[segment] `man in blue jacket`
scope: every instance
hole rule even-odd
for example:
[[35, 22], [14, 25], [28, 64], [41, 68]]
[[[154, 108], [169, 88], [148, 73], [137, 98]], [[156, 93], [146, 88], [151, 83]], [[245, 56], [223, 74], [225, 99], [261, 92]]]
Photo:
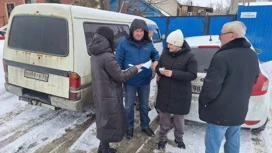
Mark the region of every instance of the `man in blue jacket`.
[[153, 63], [151, 67], [153, 69], [147, 68], [142, 68], [138, 73], [138, 74], [124, 84], [125, 94], [125, 108], [128, 125], [128, 129], [126, 135], [127, 138], [130, 139], [133, 137], [134, 125], [134, 105], [136, 96], [136, 92], [138, 93], [140, 106], [140, 118], [142, 131], [149, 136], [154, 136], [154, 132], [150, 129], [149, 124], [150, 120], [148, 116], [149, 108], [149, 101], [150, 85], [152, 73], [152, 69], [154, 71], [157, 64], [158, 64], [159, 56], [158, 51], [154, 47], [148, 35], [148, 30], [147, 25], [145, 21], [140, 19], [135, 19], [131, 24], [130, 29], [130, 33], [128, 38], [121, 40], [117, 47], [116, 58], [122, 69], [124, 70], [128, 68], [132, 65], [136, 65], [147, 62], [151, 59]]

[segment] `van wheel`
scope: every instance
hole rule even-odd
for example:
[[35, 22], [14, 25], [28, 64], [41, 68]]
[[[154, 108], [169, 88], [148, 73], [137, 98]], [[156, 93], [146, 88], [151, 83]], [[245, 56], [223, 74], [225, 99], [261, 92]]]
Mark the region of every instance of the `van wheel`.
[[250, 132], [253, 134], [258, 134], [263, 131], [266, 127], [268, 121], [268, 117], [266, 121], [267, 122], [263, 123], [265, 124], [260, 127], [255, 129], [251, 129]]

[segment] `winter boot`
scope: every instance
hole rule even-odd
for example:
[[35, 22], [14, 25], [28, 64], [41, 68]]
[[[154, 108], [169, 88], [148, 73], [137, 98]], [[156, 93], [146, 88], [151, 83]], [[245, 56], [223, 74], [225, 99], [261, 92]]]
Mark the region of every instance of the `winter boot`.
[[127, 139], [129, 139], [133, 138], [134, 128], [129, 128], [127, 131], [126, 135]]
[[186, 148], [184, 143], [181, 139], [181, 141], [177, 141], [176, 139], [174, 140], [175, 142], [178, 146], [178, 148], [182, 148], [185, 149]]
[[158, 150], [163, 150], [164, 149], [167, 142], [168, 141], [159, 141], [158, 146]]
[[100, 142], [98, 150], [98, 153], [115, 153], [118, 151], [116, 149], [112, 148], [109, 147], [109, 143], [105, 143], [105, 145], [103, 142], [103, 147], [101, 142]]
[[151, 130], [149, 127], [141, 130], [147, 135], [151, 137], [155, 135], [153, 131], [152, 132], [152, 128]]

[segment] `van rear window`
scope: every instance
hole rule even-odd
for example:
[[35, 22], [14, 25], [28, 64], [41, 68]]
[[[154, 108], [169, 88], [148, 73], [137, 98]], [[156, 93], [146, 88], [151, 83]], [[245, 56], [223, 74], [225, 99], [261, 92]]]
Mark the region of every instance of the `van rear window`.
[[12, 23], [8, 42], [8, 46], [11, 48], [28, 51], [31, 52], [35, 52], [45, 54], [50, 54], [60, 56], [67, 56], [69, 47], [68, 46], [68, 22], [64, 19], [51, 17], [37, 16], [15, 16]]

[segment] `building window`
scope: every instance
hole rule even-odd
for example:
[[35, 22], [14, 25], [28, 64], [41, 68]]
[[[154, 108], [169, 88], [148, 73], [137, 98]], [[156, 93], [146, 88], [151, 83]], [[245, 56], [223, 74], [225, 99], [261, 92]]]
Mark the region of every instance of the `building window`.
[[8, 17], [10, 17], [10, 15], [14, 7], [14, 3], [7, 3], [6, 5], [7, 9]]
[[25, 0], [25, 2], [26, 4], [35, 3], [35, 0]]

